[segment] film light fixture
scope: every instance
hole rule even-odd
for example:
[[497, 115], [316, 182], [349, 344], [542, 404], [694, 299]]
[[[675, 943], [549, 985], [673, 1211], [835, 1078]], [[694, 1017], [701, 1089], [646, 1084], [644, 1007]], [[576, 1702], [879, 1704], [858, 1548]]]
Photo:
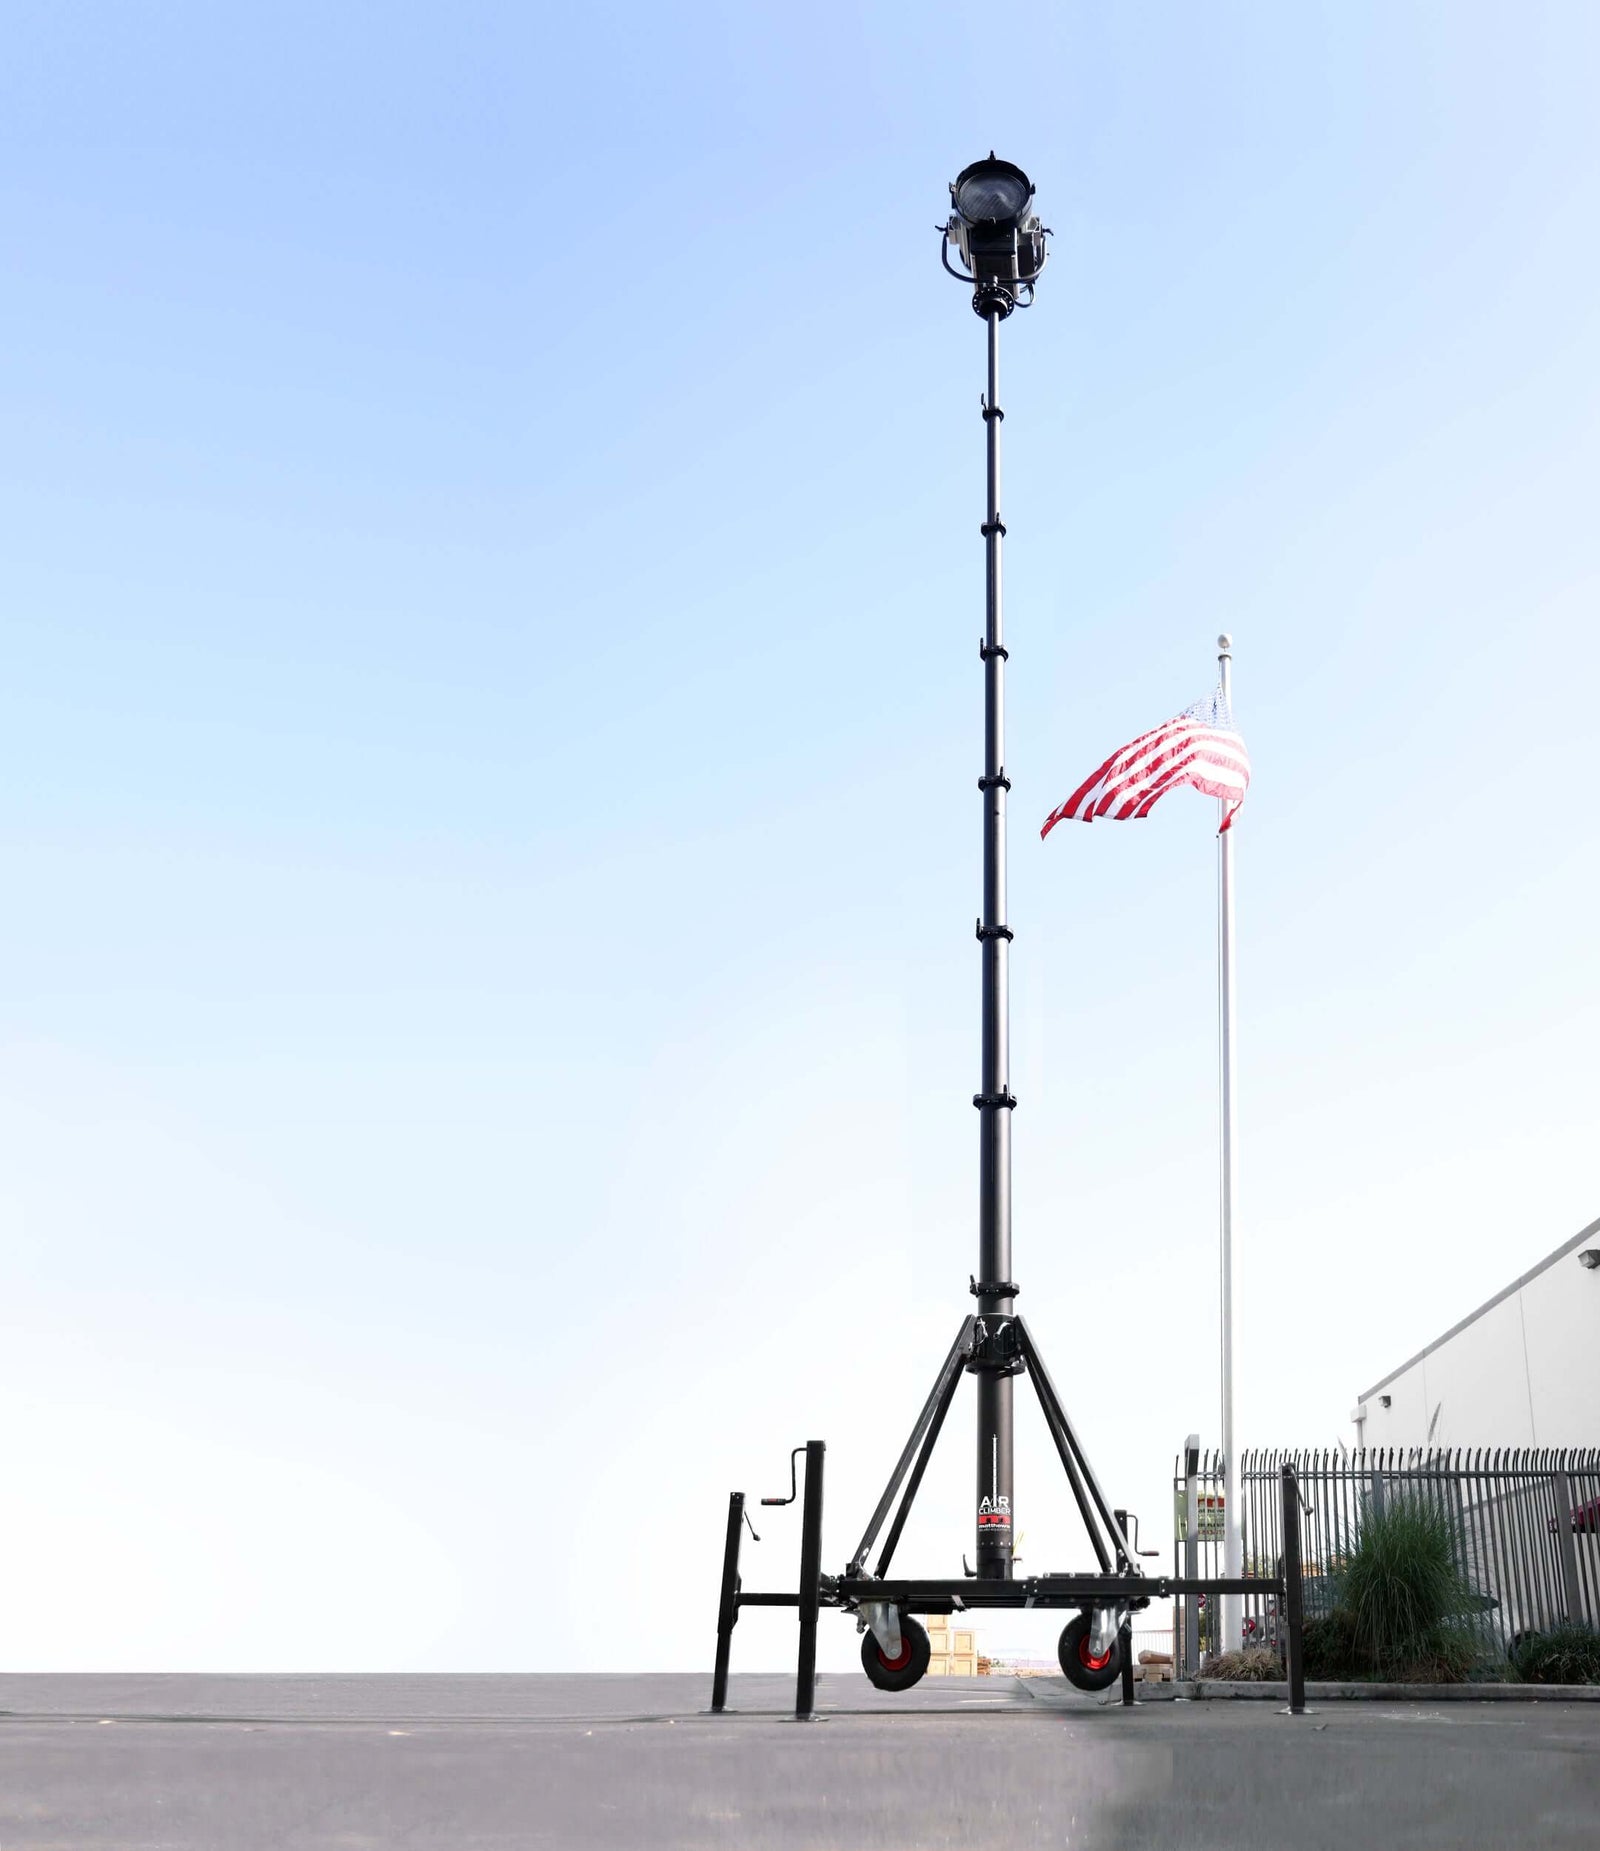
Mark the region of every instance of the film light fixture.
[[[1046, 239], [1049, 234], [1033, 207], [1035, 187], [1020, 167], [996, 157], [992, 150], [988, 158], [968, 165], [950, 185], [952, 211], [942, 234], [941, 259], [948, 274], [975, 285], [973, 307], [982, 317], [998, 312], [1002, 319], [1016, 307], [1031, 305], [1035, 284], [1047, 261]], [[949, 262], [952, 244], [966, 269], [958, 270]]]

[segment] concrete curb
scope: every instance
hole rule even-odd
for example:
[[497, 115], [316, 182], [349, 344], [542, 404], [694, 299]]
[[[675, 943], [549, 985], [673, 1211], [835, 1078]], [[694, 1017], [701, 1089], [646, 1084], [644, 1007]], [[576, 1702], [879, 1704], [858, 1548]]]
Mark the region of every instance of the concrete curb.
[[[1600, 1702], [1600, 1685], [1572, 1686], [1496, 1683], [1422, 1684], [1308, 1681], [1305, 1686], [1307, 1701], [1371, 1700], [1419, 1702], [1458, 1701], [1519, 1702]], [[1287, 1681], [1248, 1681], [1208, 1680], [1140, 1685], [1140, 1701], [1254, 1700], [1288, 1704]]]

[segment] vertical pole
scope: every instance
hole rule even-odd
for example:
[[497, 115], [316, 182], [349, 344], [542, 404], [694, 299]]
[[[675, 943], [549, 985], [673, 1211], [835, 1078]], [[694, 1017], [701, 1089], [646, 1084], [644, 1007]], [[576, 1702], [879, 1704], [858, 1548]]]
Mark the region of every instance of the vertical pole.
[[[1121, 1702], [1126, 1707], [1134, 1704], [1134, 1659], [1131, 1611], [1124, 1618], [1118, 1632], [1118, 1643], [1120, 1659]], [[1118, 1542], [1117, 1549], [1117, 1571], [1122, 1574], [1128, 1574], [1136, 1565]], [[1125, 1538], [1130, 1534], [1127, 1510], [1118, 1509], [1113, 1512], [1119, 1537]]]
[[1300, 1502], [1297, 1478], [1293, 1464], [1285, 1463], [1282, 1468], [1282, 1506], [1283, 1564], [1285, 1591], [1286, 1647], [1290, 1713], [1303, 1715], [1305, 1708], [1303, 1653], [1303, 1595], [1300, 1526]]
[[[1190, 1434], [1185, 1443], [1185, 1532], [1183, 1575], [1192, 1580], [1199, 1577], [1198, 1502], [1198, 1485], [1200, 1454], [1198, 1434]], [[1192, 1678], [1198, 1675], [1200, 1660], [1199, 1608], [1196, 1595], [1191, 1592], [1183, 1596], [1184, 1630], [1182, 1647], [1184, 1676]]]
[[795, 1713], [798, 1720], [809, 1720], [814, 1714], [816, 1634], [819, 1606], [823, 1486], [824, 1442], [813, 1440], [806, 1445], [806, 1473], [803, 1507], [799, 1599], [799, 1643]]
[[1552, 1479], [1555, 1507], [1555, 1524], [1564, 1595], [1565, 1617], [1573, 1623], [1581, 1624], [1585, 1618], [1573, 1530], [1575, 1503], [1569, 1474], [1563, 1471], [1554, 1474]]
[[738, 1618], [739, 1562], [744, 1511], [744, 1493], [736, 1491], [730, 1494], [718, 1618], [717, 1643], [711, 1708], [713, 1712], [721, 1712], [725, 1706], [732, 1632]]
[[[1234, 828], [1219, 832], [1219, 1009], [1221, 1084], [1220, 1145], [1220, 1374], [1225, 1578], [1237, 1578], [1242, 1575], [1239, 1487], [1234, 1424], [1233, 1361], [1234, 1304], [1232, 1243], [1237, 1141], [1234, 1057], [1236, 1010], [1234, 951]], [[1236, 1650], [1242, 1641], [1242, 1600], [1237, 1594], [1222, 1597], [1220, 1650]], [[1231, 638], [1225, 633], [1217, 638], [1222, 695], [1231, 710]], [[1219, 800], [1219, 819], [1226, 814], [1226, 804]]]
[[[982, 964], [982, 1089], [974, 1101], [980, 1112], [979, 1284], [989, 1287], [1011, 1282], [1011, 1110], [1015, 1104], [1009, 1090], [1008, 957], [1011, 932], [1006, 922], [1006, 801], [1010, 783], [1004, 772], [1004, 648], [1002, 626], [1000, 475], [999, 326], [1013, 304], [1003, 293], [990, 291], [976, 296], [974, 305], [986, 320], [988, 348], [987, 389], [982, 411], [986, 431], [987, 511], [983, 532], [986, 556], [986, 630], [981, 651], [985, 673], [985, 762], [980, 787], [983, 799], [983, 911], [979, 926]], [[1013, 1553], [1013, 1377], [990, 1368], [977, 1372], [977, 1490], [976, 1571], [979, 1578], [1010, 1579]], [[1015, 1308], [1010, 1292], [983, 1291], [979, 1296], [979, 1317], [1010, 1316]]]

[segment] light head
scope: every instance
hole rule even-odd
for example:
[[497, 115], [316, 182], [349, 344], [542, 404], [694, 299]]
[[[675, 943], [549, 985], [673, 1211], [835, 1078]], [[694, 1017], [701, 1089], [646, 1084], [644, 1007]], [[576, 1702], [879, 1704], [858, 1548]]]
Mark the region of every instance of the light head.
[[[953, 210], [943, 231], [943, 260], [949, 273], [975, 284], [974, 309], [981, 315], [1007, 315], [1020, 302], [1031, 302], [1034, 283], [1046, 263], [1046, 231], [1033, 207], [1034, 185], [1020, 168], [990, 153], [989, 157], [965, 167], [949, 188]], [[951, 268], [948, 252], [953, 243], [966, 273]]]

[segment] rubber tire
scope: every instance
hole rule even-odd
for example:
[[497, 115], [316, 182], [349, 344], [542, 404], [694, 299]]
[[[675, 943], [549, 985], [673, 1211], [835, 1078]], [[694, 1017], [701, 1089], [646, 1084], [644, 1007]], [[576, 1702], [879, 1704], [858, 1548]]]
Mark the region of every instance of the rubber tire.
[[870, 1629], [863, 1635], [861, 1646], [862, 1664], [868, 1678], [877, 1688], [888, 1691], [903, 1691], [918, 1683], [927, 1671], [931, 1654], [931, 1644], [925, 1628], [912, 1616], [901, 1614], [900, 1621], [902, 1644], [902, 1660], [892, 1666], [885, 1661], [878, 1640]]
[[1081, 1611], [1064, 1628], [1058, 1644], [1058, 1657], [1063, 1673], [1074, 1686], [1085, 1691], [1101, 1691], [1116, 1683], [1122, 1673], [1122, 1649], [1120, 1633], [1113, 1641], [1104, 1664], [1096, 1667], [1087, 1661], [1090, 1614]]

